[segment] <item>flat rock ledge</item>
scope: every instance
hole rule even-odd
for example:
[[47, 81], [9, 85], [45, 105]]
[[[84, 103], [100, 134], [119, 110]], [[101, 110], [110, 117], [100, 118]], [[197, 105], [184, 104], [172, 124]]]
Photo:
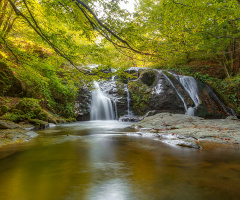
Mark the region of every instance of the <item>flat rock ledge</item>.
[[240, 120], [236, 118], [231, 116], [225, 119], [208, 119], [208, 120], [198, 117], [181, 114], [160, 113], [153, 116], [147, 117], [143, 120], [138, 123], [132, 126], [140, 130], [140, 134], [151, 133], [162, 140], [163, 142], [175, 145], [190, 147], [198, 149], [203, 148], [203, 149], [222, 148], [229, 148], [236, 149], [240, 150]]
[[7, 121], [3, 120], [0, 120], [0, 147], [5, 145], [19, 143], [25, 142], [30, 140], [38, 135], [36, 132], [32, 131], [35, 127], [29, 124], [25, 125], [22, 125]]

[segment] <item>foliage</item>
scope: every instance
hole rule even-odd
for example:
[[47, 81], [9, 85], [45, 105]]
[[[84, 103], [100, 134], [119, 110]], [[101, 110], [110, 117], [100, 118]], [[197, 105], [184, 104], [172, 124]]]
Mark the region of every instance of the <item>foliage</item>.
[[[111, 75], [103, 73], [106, 69], [114, 68], [118, 71], [113, 74], [121, 77], [126, 75], [125, 69], [133, 66], [152, 67], [154, 68], [160, 66], [166, 68], [176, 66], [185, 74], [192, 74], [197, 78], [218, 88], [229, 91], [227, 99], [237, 106], [238, 100], [238, 85], [240, 66], [240, 0], [218, 0], [195, 1], [189, 0], [139, 0], [136, 12], [132, 15], [125, 10], [120, 9], [119, 4], [122, 0], [91, 0], [87, 1], [55, 0], [46, 1], [42, 0], [22, 0], [18, 1], [2, 0], [0, 4], [0, 59], [10, 67], [13, 73], [25, 88], [26, 94], [21, 94], [26, 97], [38, 99], [42, 107], [65, 117], [74, 117], [74, 101], [77, 95], [78, 87], [91, 84], [93, 79], [106, 78]], [[219, 69], [224, 69], [224, 77], [216, 77], [208, 72], [195, 71], [187, 64], [194, 60], [210, 60], [218, 63]], [[5, 96], [14, 84], [7, 84], [1, 94]], [[139, 106], [144, 110], [144, 100], [136, 97]], [[90, 73], [88, 67], [91, 63], [99, 66]]]
[[2, 105], [1, 107], [1, 111], [2, 113], [6, 113], [9, 109], [6, 105]]
[[2, 119], [3, 119], [15, 122], [19, 122], [24, 121], [28, 119], [28, 117], [24, 115], [12, 113], [8, 112], [9, 113], [5, 113], [2, 117]]
[[219, 0], [215, 1], [209, 0], [204, 1], [180, 0], [175, 1], [169, 0], [163, 0], [159, 1], [151, 0], [140, 0], [135, 20], [136, 23], [140, 24], [139, 32], [147, 45], [142, 46], [143, 50], [147, 48], [156, 54], [154, 62], [160, 65], [169, 64], [183, 64], [187, 63], [193, 59], [207, 59], [212, 58], [218, 61], [225, 68], [225, 72], [228, 77], [235, 74], [239, 69], [239, 65], [237, 64], [235, 59], [239, 56], [239, 39], [240, 33], [239, 29], [240, 21], [240, 10], [239, 1], [234, 0], [226, 1]]
[[134, 112], [140, 115], [144, 114], [147, 110], [148, 106], [148, 102], [151, 95], [152, 94], [148, 92], [148, 86], [144, 84], [139, 80], [135, 81], [133, 81], [129, 82], [128, 87], [130, 93], [133, 100], [133, 108]]

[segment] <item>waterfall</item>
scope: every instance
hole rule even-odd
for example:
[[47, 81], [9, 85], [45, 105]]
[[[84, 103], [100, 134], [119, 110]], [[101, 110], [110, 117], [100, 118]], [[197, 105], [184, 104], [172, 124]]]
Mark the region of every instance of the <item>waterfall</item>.
[[196, 108], [200, 103], [200, 99], [198, 95], [198, 86], [196, 81], [193, 77], [187, 76], [179, 76], [179, 80], [181, 84], [182, 84], [184, 88], [188, 93], [193, 101], [195, 105]]
[[90, 115], [90, 119], [93, 120], [114, 120], [115, 117], [112, 103], [110, 99], [104, 95], [100, 88], [98, 83], [95, 80], [94, 85], [95, 89], [92, 92], [92, 98]]
[[196, 81], [193, 77], [187, 76], [183, 76], [179, 75], [178, 78], [179, 78], [179, 82], [181, 83], [185, 90], [186, 90], [193, 101], [195, 105], [194, 107], [189, 107], [187, 110], [186, 114], [189, 115], [194, 116], [195, 113], [194, 112], [195, 108], [198, 107], [198, 106], [200, 103], [201, 102], [199, 97], [198, 94], [198, 86]]
[[117, 107], [117, 102], [116, 101], [112, 102], [114, 103], [115, 115], [115, 119], [118, 120], [118, 116]]
[[128, 88], [127, 89], [127, 107], [128, 111], [127, 109], [128, 115], [129, 117], [130, 113], [130, 94]]
[[186, 102], [184, 98], [180, 92], [174, 85], [170, 79], [163, 73], [163, 77], [164, 76], [167, 81], [168, 79], [169, 84], [170, 83], [177, 93], [179, 97], [182, 101], [184, 105], [184, 107], [187, 113], [187, 109], [188, 110]]

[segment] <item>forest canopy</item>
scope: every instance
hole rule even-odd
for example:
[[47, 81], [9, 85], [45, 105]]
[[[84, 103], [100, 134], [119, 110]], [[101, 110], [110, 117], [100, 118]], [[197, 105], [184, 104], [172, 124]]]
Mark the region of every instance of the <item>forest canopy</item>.
[[[120, 3], [128, 1], [122, 0], [0, 0], [0, 60], [8, 64], [26, 85], [28, 89], [28, 95], [37, 98], [43, 98], [48, 106], [53, 107], [57, 105], [56, 96], [60, 94], [52, 94], [53, 88], [59, 88], [58, 92], [62, 91], [66, 100], [70, 96], [75, 97], [79, 84], [87, 84], [96, 76], [88, 76], [89, 72], [86, 67], [92, 64], [98, 65], [98, 71], [93, 75], [103, 76], [102, 69], [117, 68], [120, 74], [126, 69], [132, 66], [162, 68], [162, 67], [177, 68], [197, 60], [217, 63], [224, 72], [223, 79], [234, 81], [235, 85], [239, 84], [240, 54], [240, 0], [207, 0], [203, 1], [183, 0], [135, 0], [135, 13], [133, 13], [121, 8]], [[191, 71], [188, 66], [187, 71]]]

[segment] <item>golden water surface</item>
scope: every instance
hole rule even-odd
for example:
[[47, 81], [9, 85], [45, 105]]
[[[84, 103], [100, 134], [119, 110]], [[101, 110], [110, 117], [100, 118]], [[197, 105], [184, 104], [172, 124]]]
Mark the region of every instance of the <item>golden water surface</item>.
[[240, 154], [236, 151], [204, 151], [167, 145], [158, 140], [139, 136], [128, 126], [132, 124], [113, 121], [93, 121], [91, 122], [81, 122], [59, 126], [38, 132], [39, 136], [32, 141], [21, 145], [16, 145], [0, 148], [0, 200], [143, 200], [208, 200], [225, 200], [240, 199]]

